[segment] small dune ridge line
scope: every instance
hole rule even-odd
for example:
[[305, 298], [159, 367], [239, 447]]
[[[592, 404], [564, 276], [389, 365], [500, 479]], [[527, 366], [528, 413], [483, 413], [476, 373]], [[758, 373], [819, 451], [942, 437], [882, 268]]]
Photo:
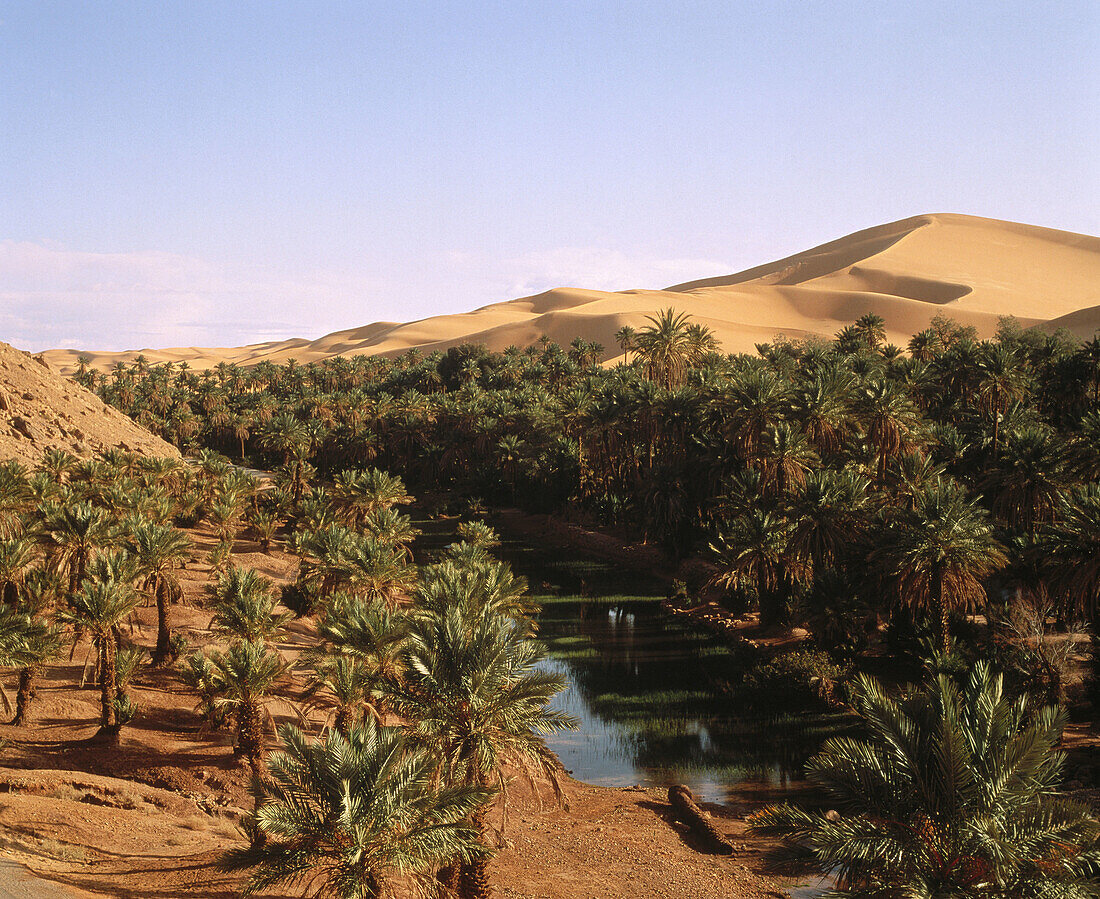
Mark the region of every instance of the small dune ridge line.
[[[887, 340], [902, 346], [937, 315], [946, 315], [986, 337], [993, 335], [1001, 316], [1014, 316], [1025, 327], [1065, 328], [1078, 338], [1090, 338], [1100, 326], [1100, 238], [967, 215], [933, 213], [864, 230], [789, 257], [732, 275], [685, 283], [663, 289], [610, 292], [564, 287], [459, 314], [437, 316], [408, 323], [379, 322], [330, 334], [315, 340], [296, 339], [231, 348], [179, 348], [87, 353], [93, 367], [104, 370], [143, 354], [150, 363], [186, 361], [192, 368], [207, 369], [224, 362], [247, 366], [263, 361], [308, 363], [339, 355], [396, 355], [414, 348], [428, 353], [464, 343], [479, 343], [494, 351], [535, 343], [542, 334], [565, 346], [577, 337], [604, 345], [604, 362], [619, 356], [614, 334], [624, 326], [637, 327], [658, 310], [672, 306], [710, 328], [727, 352], [748, 352], [781, 334], [793, 338], [831, 334], [868, 312], [885, 318]], [[64, 373], [74, 372], [81, 350], [46, 351], [43, 358]]]
[[89, 457], [108, 448], [117, 448], [141, 454], [162, 457], [179, 457], [179, 452], [171, 445], [142, 428], [125, 415], [82, 387], [52, 371], [43, 360], [0, 342], [0, 460], [13, 459], [26, 464], [34, 464], [50, 449], [62, 450], [79, 457]]

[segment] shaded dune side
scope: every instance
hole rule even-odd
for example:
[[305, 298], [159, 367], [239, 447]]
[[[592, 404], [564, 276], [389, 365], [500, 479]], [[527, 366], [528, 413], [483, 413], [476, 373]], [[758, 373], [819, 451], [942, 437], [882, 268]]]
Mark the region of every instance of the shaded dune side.
[[1045, 323], [1045, 327], [1051, 330], [1063, 328], [1076, 335], [1087, 335], [1100, 333], [1100, 304], [1087, 308], [1057, 318]]
[[916, 229], [932, 222], [931, 216], [919, 216], [912, 218], [863, 230], [797, 254], [734, 274], [687, 282], [666, 288], [670, 292], [688, 292], [703, 288], [729, 286], [757, 280], [778, 284], [797, 284], [835, 272], [881, 253]]

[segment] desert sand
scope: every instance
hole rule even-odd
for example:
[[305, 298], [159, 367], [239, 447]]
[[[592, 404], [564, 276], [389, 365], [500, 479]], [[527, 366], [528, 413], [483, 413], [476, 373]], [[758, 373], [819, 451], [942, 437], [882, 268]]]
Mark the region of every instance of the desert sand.
[[[129, 362], [142, 353], [150, 362], [185, 361], [193, 368], [206, 369], [223, 362], [250, 365], [262, 360], [311, 362], [337, 355], [398, 354], [414, 347], [428, 353], [465, 342], [481, 343], [493, 350], [530, 345], [543, 334], [564, 345], [578, 337], [603, 344], [605, 362], [619, 355], [614, 335], [622, 325], [637, 327], [658, 310], [672, 306], [711, 328], [729, 352], [746, 351], [781, 334], [794, 338], [812, 335], [829, 336], [864, 313], [873, 312], [885, 318], [888, 339], [902, 347], [936, 315], [946, 315], [991, 337], [1001, 316], [1015, 316], [1023, 326], [1065, 327], [1078, 337], [1089, 339], [1100, 327], [1100, 238], [1002, 221], [955, 214], [924, 215], [865, 230], [786, 258], [733, 275], [677, 285], [660, 290], [599, 291], [565, 287], [455, 315], [443, 315], [407, 323], [378, 322], [311, 340], [297, 339], [232, 348], [181, 348], [89, 353], [93, 366], [105, 370], [118, 361]], [[51, 350], [43, 355], [53, 366], [71, 373], [81, 350]]]

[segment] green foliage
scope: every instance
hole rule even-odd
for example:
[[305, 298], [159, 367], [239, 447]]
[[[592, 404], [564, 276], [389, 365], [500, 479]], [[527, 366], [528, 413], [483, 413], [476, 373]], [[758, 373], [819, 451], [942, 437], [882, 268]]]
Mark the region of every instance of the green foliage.
[[1064, 760], [1056, 750], [1067, 718], [1055, 707], [1033, 708], [1026, 699], [1013, 699], [1005, 693], [1001, 677], [979, 662], [958, 682], [944, 673], [931, 677], [922, 689], [894, 698], [872, 678], [860, 677], [851, 687], [853, 703], [863, 723], [865, 737], [830, 739], [807, 766], [807, 777], [827, 793], [833, 812], [810, 812], [788, 805], [766, 809], [752, 817], [752, 828], [784, 837], [793, 856], [838, 880], [830, 895], [884, 899], [890, 895], [949, 899], [989, 896], [998, 899], [1097, 895], [1100, 885], [1092, 879], [1100, 858], [1100, 826], [1088, 805], [1056, 795]]
[[246, 641], [267, 641], [277, 635], [290, 616], [275, 611], [276, 602], [273, 583], [252, 569], [233, 566], [210, 588], [214, 601], [215, 613], [210, 623], [213, 629]]
[[464, 785], [438, 786], [437, 761], [428, 753], [409, 744], [398, 730], [367, 722], [344, 735], [328, 730], [317, 740], [310, 740], [291, 725], [280, 729], [283, 748], [270, 756], [268, 794], [250, 822], [251, 828], [265, 837], [246, 848], [229, 850], [222, 859], [224, 869], [251, 871], [243, 894], [252, 896], [274, 886], [286, 887], [308, 883], [328, 895], [345, 899], [381, 896], [384, 888], [397, 878], [403, 880], [421, 896], [438, 895], [437, 869], [452, 860], [471, 861], [484, 853], [467, 818], [492, 795], [486, 789]]
[[735, 700], [757, 710], [776, 711], [812, 710], [833, 707], [843, 695], [843, 686], [850, 669], [836, 664], [827, 653], [806, 649], [798, 649], [781, 653], [766, 661], [757, 664], [746, 673], [743, 682], [734, 692]]

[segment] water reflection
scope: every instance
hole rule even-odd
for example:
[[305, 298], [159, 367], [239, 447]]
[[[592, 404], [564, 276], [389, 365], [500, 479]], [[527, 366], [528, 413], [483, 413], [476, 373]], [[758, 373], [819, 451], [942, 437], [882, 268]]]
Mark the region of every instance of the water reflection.
[[540, 634], [551, 654], [544, 667], [567, 674], [570, 685], [555, 703], [581, 720], [580, 731], [552, 736], [549, 744], [576, 778], [607, 786], [688, 784], [710, 802], [739, 802], [751, 791], [760, 800], [795, 783], [806, 759], [838, 722], [831, 716], [743, 717], [730, 714], [730, 701], [723, 691], [735, 664], [730, 651], [713, 638], [688, 629], [661, 611], [658, 597], [588, 597], [582, 600], [550, 593], [538, 598], [545, 603], [540, 619]]

